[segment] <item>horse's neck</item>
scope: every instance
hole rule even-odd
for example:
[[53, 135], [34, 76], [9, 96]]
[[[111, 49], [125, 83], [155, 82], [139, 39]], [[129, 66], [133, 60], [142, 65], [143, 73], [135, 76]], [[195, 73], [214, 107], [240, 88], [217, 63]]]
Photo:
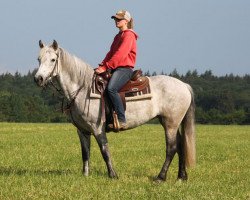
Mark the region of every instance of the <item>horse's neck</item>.
[[94, 74], [94, 70], [86, 63], [76, 57], [71, 55], [64, 50], [60, 49], [58, 71], [59, 76], [59, 80], [61, 87], [63, 90], [66, 97], [70, 100], [74, 98], [78, 94], [79, 90], [87, 90], [91, 87], [93, 74]]

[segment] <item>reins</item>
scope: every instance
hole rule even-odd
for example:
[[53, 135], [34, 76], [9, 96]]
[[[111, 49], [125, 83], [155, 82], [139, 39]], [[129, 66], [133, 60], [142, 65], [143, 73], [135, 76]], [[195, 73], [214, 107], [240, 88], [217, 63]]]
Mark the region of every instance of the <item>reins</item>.
[[75, 91], [71, 93], [71, 97], [72, 96], [74, 97], [69, 101], [66, 103], [66, 106], [64, 106], [66, 98], [61, 89], [59, 89], [56, 85], [52, 80], [52, 78], [50, 82], [49, 82], [54, 89], [60, 94], [61, 104], [61, 112], [63, 113], [67, 113], [70, 109], [82, 88], [85, 86], [83, 85], [80, 87]]

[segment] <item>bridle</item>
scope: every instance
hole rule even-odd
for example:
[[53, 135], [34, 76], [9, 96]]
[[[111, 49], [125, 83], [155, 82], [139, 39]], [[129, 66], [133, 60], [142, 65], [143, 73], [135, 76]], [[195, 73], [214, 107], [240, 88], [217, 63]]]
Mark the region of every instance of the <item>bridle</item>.
[[[81, 90], [84, 86], [84, 84], [77, 89], [77, 90], [72, 92], [70, 95], [72, 97], [71, 100], [68, 101], [66, 97], [65, 99], [65, 95], [62, 90], [62, 89], [57, 87], [53, 80], [54, 78], [58, 76], [58, 64], [60, 56], [60, 48], [58, 53], [56, 53], [57, 57], [55, 61], [55, 64], [53, 69], [50, 74], [48, 78], [48, 84], [46, 84], [50, 87], [51, 86], [59, 93], [61, 97], [59, 97], [61, 100], [61, 112], [63, 113], [67, 113], [69, 112], [71, 107], [74, 103], [76, 98]], [[65, 100], [67, 101], [66, 106], [64, 106]], [[55, 74], [55, 71], [57, 71], [55, 76], [52, 75]]]
[[58, 67], [59, 53], [56, 53], [57, 58], [56, 58], [54, 67], [50, 74], [48, 78], [49, 82], [53, 82], [52, 83], [54, 82], [52, 81], [54, 77], [53, 75], [56, 70], [57, 70], [57, 72], [55, 78], [58, 74]]

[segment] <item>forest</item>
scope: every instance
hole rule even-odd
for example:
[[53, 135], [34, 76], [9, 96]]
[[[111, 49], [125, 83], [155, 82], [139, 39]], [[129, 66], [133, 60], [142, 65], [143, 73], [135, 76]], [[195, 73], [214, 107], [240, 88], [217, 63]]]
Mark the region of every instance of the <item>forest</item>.
[[[201, 74], [198, 74], [197, 70], [189, 71], [184, 75], [179, 74], [175, 69], [169, 74], [165, 74], [163, 71], [161, 74], [175, 77], [191, 85], [195, 93], [196, 113], [196, 122], [200, 124], [250, 124], [250, 75], [248, 74], [241, 76], [231, 74], [222, 76], [215, 76], [210, 69]], [[36, 69], [32, 72], [28, 72], [25, 76], [17, 72], [15, 74], [5, 73], [0, 75], [0, 122], [69, 122], [70, 120], [68, 116], [61, 111], [62, 103], [62, 98], [52, 86], [45, 89], [39, 88], [34, 82], [34, 76]], [[157, 75], [156, 71], [152, 73], [148, 71], [143, 74], [151, 77]], [[156, 120], [152, 120], [151, 123], [156, 123]]]

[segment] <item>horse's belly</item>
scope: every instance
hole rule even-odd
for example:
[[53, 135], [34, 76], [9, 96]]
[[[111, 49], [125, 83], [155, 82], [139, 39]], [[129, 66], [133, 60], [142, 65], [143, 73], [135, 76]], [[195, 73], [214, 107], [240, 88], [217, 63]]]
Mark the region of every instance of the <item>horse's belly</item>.
[[143, 124], [147, 122], [153, 118], [158, 115], [158, 110], [159, 112], [157, 105], [154, 104], [154, 98], [150, 98], [152, 99], [141, 100], [129, 102], [127, 102], [126, 111], [126, 117], [128, 125], [134, 127]]

